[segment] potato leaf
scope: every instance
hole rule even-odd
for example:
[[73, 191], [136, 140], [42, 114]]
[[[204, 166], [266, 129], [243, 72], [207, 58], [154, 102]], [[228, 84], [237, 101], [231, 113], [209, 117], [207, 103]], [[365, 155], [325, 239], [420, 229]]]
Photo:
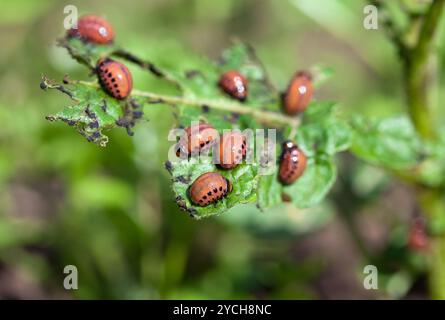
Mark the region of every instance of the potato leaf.
[[[279, 155], [282, 141], [289, 139], [295, 140], [308, 157], [307, 169], [301, 178], [289, 186], [283, 186], [278, 180], [278, 159], [270, 158], [265, 175], [263, 159], [248, 164], [244, 163], [231, 170], [223, 170], [214, 164], [196, 159], [171, 159], [165, 164], [172, 177], [172, 187], [178, 206], [197, 219], [220, 214], [238, 204], [255, 203], [259, 208], [264, 209], [285, 201], [290, 201], [300, 208], [309, 207], [321, 202], [335, 181], [336, 169], [333, 157], [336, 153], [348, 149], [351, 140], [350, 127], [336, 115], [337, 104], [329, 102], [314, 101], [302, 116], [290, 117], [281, 112], [281, 92], [274, 87], [263, 65], [251, 47], [239, 42], [223, 52], [220, 59], [215, 62], [202, 58], [196, 59], [195, 63], [184, 68], [179, 65], [176, 70], [162, 70], [150, 62], [143, 60], [116, 46], [95, 46], [74, 38], [60, 40], [59, 44], [67, 49], [71, 56], [94, 71], [95, 64], [99, 58], [107, 56], [118, 57], [135, 64], [152, 73], [171, 82], [181, 92], [179, 96], [160, 95], [154, 92], [144, 92], [134, 89], [130, 97], [123, 101], [116, 100], [105, 93], [96, 82], [73, 81], [66, 78], [61, 85], [44, 77], [41, 84], [42, 89], [55, 89], [68, 95], [75, 102], [56, 114], [46, 117], [50, 120], [60, 120], [74, 127], [90, 141], [105, 147], [108, 139], [102, 131], [118, 126], [125, 127], [129, 133], [142, 114], [142, 109], [146, 104], [159, 103], [175, 106], [177, 127], [187, 127], [198, 121], [210, 123], [222, 134], [224, 129], [277, 129], [277, 144], [271, 155]], [[218, 172], [230, 181], [233, 190], [223, 199], [204, 208], [193, 204], [188, 193], [191, 185], [200, 175], [207, 172]], [[247, 101], [239, 102], [228, 96], [217, 86], [220, 74], [229, 70], [239, 70], [248, 80], [249, 95]], [[332, 73], [328, 68], [314, 67], [319, 84]], [[260, 141], [256, 141], [253, 154], [262, 149]]]

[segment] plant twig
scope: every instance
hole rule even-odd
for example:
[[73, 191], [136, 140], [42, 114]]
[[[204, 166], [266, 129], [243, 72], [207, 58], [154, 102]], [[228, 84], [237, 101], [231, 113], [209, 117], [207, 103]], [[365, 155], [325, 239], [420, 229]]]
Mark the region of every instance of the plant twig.
[[[150, 92], [133, 89], [132, 92], [132, 97], [137, 97], [146, 98], [149, 103], [165, 103], [171, 105], [186, 105], [192, 107], [202, 108], [204, 106], [210, 109], [246, 115], [249, 115], [256, 119], [263, 124], [285, 125], [289, 125], [296, 128], [300, 125], [300, 119], [297, 117], [292, 117], [276, 112], [264, 110], [259, 106], [246, 106], [236, 102], [228, 102], [224, 100], [214, 100], [190, 98], [179, 96], [162, 95]], [[93, 87], [99, 87], [98, 83], [94, 82], [78, 81], [81, 84]]]
[[431, 49], [435, 34], [445, 2], [445, 0], [435, 0], [431, 5], [424, 16], [417, 43], [410, 51], [409, 55], [405, 61], [405, 88], [407, 95], [409, 113], [415, 127], [422, 136], [428, 138], [434, 138], [436, 133], [432, 124], [432, 117], [428, 99], [429, 93], [427, 82], [428, 82], [428, 74], [427, 67]]
[[116, 56], [135, 64], [142, 68], [147, 70], [156, 76], [164, 79], [174, 84], [177, 88], [181, 88], [180, 87], [179, 83], [172, 77], [167, 73], [160, 69], [153, 63], [149, 61], [144, 60], [127, 51], [123, 49], [118, 49], [114, 51], [113, 50], [112, 55]]
[[[430, 87], [428, 69], [428, 65], [435, 36], [445, 4], [445, 0], [434, 0], [424, 15], [415, 16], [416, 19], [410, 19], [410, 29], [419, 34], [416, 34], [417, 41], [410, 47], [405, 50], [401, 56], [403, 61], [404, 73], [404, 83], [409, 113], [414, 126], [419, 134], [424, 138], [430, 139], [436, 137], [436, 130], [430, 108], [429, 95]], [[431, 266], [429, 272], [430, 292], [433, 297], [441, 299], [445, 299], [445, 235], [443, 234], [436, 237], [432, 240], [431, 251]], [[437, 218], [432, 213], [438, 205], [442, 212], [445, 207], [443, 191], [439, 188], [434, 189], [424, 189], [418, 182], [417, 184], [420, 190], [418, 197], [422, 210], [426, 215], [429, 222], [433, 221]], [[396, 36], [390, 37], [396, 46], [400, 47], [401, 34], [397, 34]], [[412, 28], [417, 21], [421, 22], [420, 29]], [[425, 201], [425, 197], [431, 193], [435, 196], [428, 197], [428, 201]]]
[[405, 56], [406, 58], [408, 48], [406, 44], [403, 39], [403, 32], [397, 28], [389, 15], [383, 8], [383, 4], [381, 0], [371, 0], [370, 3], [379, 9], [381, 23], [382, 23], [387, 35], [391, 40], [396, 47], [399, 55], [403, 60]]

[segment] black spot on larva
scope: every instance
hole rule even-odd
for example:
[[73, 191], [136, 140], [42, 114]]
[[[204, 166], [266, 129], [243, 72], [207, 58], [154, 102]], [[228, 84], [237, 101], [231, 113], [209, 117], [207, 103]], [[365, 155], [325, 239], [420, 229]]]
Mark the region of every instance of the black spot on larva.
[[219, 191], [222, 191], [222, 187], [219, 187]]
[[203, 202], [202, 198], [201, 200], [199, 200], [200, 203], [204, 203]]
[[116, 84], [114, 84], [114, 88], [118, 88], [118, 85]]
[[216, 188], [212, 190], [214, 191], [212, 192], [217, 193], [218, 191], [218, 189]]
[[114, 83], [116, 81], [115, 78], [112, 78], [111, 81], [112, 82]]
[[210, 191], [206, 194], [209, 196], [213, 195], [212, 194], [212, 192]]
[[203, 199], [206, 200], [207, 198], [206, 194], [205, 196], [204, 194]]
[[205, 144], [203, 141], [200, 145], [201, 149]]
[[110, 77], [112, 77], [112, 73], [110, 71], [108, 74], [108, 77], [112, 78]]

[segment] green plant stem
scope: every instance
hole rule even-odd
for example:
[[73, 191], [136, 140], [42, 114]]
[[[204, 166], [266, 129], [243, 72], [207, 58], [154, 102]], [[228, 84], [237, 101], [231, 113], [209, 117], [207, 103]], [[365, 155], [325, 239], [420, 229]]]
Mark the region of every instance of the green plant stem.
[[[411, 25], [406, 29], [410, 32], [415, 32], [414, 36], [417, 40], [411, 47], [403, 40], [407, 38], [402, 31], [396, 30], [389, 19], [384, 23], [388, 31], [390, 38], [396, 47], [403, 62], [404, 76], [404, 88], [407, 99], [408, 111], [412, 122], [419, 135], [426, 139], [435, 139], [437, 134], [429, 100], [431, 88], [431, 81], [428, 66], [431, 56], [436, 32], [445, 4], [445, 0], [434, 0], [424, 15], [420, 15], [416, 20], [411, 19]], [[429, 273], [429, 285], [432, 298], [445, 299], [445, 234], [433, 236], [430, 253], [431, 265]], [[443, 190], [425, 188], [417, 184], [419, 190], [418, 199], [420, 205], [430, 224], [437, 218], [437, 209], [443, 215], [445, 211], [445, 198]], [[420, 30], [413, 25], [421, 20]], [[370, 1], [375, 4], [382, 5], [382, 1]]]
[[[431, 106], [429, 101], [430, 87], [428, 69], [428, 63], [431, 57], [431, 52], [434, 41], [436, 31], [445, 4], [445, 0], [434, 0], [426, 13], [422, 19], [422, 24], [418, 36], [417, 44], [412, 48], [410, 48], [404, 60], [405, 80], [405, 87], [410, 117], [418, 133], [425, 138], [435, 138], [436, 134], [433, 117], [431, 113]], [[430, 253], [431, 265], [429, 275], [429, 285], [432, 298], [441, 299], [445, 299], [445, 234], [434, 236], [431, 242], [431, 249]], [[439, 190], [421, 190], [419, 197], [421, 207], [430, 222], [433, 222], [435, 218], [434, 212], [438, 207], [445, 212], [445, 202], [443, 199], [443, 191]], [[427, 196], [432, 192], [434, 196]]]
[[[431, 265], [429, 277], [429, 285], [432, 298], [441, 300], [445, 299], [445, 231], [443, 225], [440, 226], [438, 231], [437, 222], [434, 229], [430, 227], [436, 235], [431, 239], [429, 256]], [[444, 218], [442, 217], [445, 213], [445, 196], [441, 190], [426, 190], [419, 196], [421, 205], [429, 221], [436, 221]]]
[[[445, 0], [434, 0], [422, 20], [422, 25], [419, 34], [417, 44], [410, 50], [405, 62], [405, 83], [408, 102], [408, 107], [411, 119], [416, 129], [421, 136], [425, 138], [435, 138], [436, 134], [429, 99], [430, 90], [429, 85], [428, 63], [431, 56], [431, 51], [433, 44], [437, 27], [445, 4]], [[445, 299], [445, 234], [434, 236], [431, 242], [431, 250], [430, 254], [431, 264], [429, 276], [429, 285], [432, 298], [439, 299]], [[422, 201], [426, 193], [432, 192], [423, 190], [420, 194], [420, 203], [423, 211], [431, 223], [435, 218], [433, 211], [438, 207], [445, 212], [445, 204], [441, 190], [433, 191], [434, 197], [427, 197], [428, 201]]]
[[[189, 98], [180, 96], [163, 95], [150, 92], [133, 89], [132, 92], [132, 97], [137, 97], [146, 98], [149, 103], [163, 103], [171, 105], [188, 105], [186, 106], [201, 108], [205, 106], [211, 109], [245, 115], [249, 115], [264, 124], [271, 124], [283, 126], [285, 125], [289, 125], [295, 128], [299, 126], [301, 120], [297, 117], [292, 117], [276, 112], [263, 110], [258, 106], [249, 106], [234, 102], [230, 102], [223, 100], [213, 100]], [[79, 81], [78, 83], [94, 87], [98, 87], [98, 84], [94, 82]]]
[[419, 32], [417, 44], [409, 50], [404, 62], [405, 78], [405, 88], [407, 96], [408, 108], [411, 119], [415, 127], [419, 134], [426, 138], [434, 138], [436, 134], [431, 113], [431, 107], [429, 103], [428, 76], [428, 64], [436, 30], [439, 23], [445, 2], [445, 0], [434, 0], [422, 20], [423, 21]]
[[290, 125], [296, 128], [300, 123], [300, 119], [296, 117], [291, 117], [275, 112], [263, 110], [256, 107], [248, 107], [238, 103], [229, 103], [223, 100], [211, 100], [187, 98], [178, 96], [173, 96], [161, 95], [153, 93], [136, 90], [134, 90], [133, 95], [147, 98], [156, 101], [158, 101], [173, 105], [180, 104], [201, 108], [206, 105], [208, 108], [228, 112], [249, 115], [258, 120], [259, 122], [264, 123], [284, 125]]

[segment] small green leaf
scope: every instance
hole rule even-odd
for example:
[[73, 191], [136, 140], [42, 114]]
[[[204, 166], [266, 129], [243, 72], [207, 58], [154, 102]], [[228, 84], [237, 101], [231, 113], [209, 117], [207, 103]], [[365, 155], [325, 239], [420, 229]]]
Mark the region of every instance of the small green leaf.
[[93, 86], [87, 85], [80, 82], [71, 82], [68, 84], [58, 84], [44, 77], [41, 84], [42, 89], [56, 89], [68, 95], [75, 103], [66, 107], [56, 114], [47, 116], [47, 119], [51, 121], [62, 121], [73, 127], [89, 141], [96, 143], [101, 146], [106, 146], [109, 138], [103, 134], [103, 130], [112, 128], [119, 125], [125, 127], [129, 130], [131, 129], [131, 118], [136, 107], [127, 102], [120, 102], [104, 93], [104, 91], [97, 86]]
[[291, 197], [293, 203], [300, 208], [307, 208], [313, 206], [321, 201], [329, 191], [336, 179], [337, 170], [332, 158], [323, 155], [319, 155], [313, 158], [309, 158], [305, 172], [294, 184], [283, 188], [283, 192]]
[[[215, 165], [208, 163], [198, 163], [195, 158], [188, 161], [184, 160], [177, 162], [167, 162], [166, 166], [172, 176], [173, 187], [176, 197], [176, 201], [180, 208], [187, 212], [194, 217], [199, 219], [201, 218], [219, 214], [238, 204], [256, 202], [256, 196], [257, 179], [256, 170], [256, 165], [251, 165], [243, 164], [232, 170], [220, 170]], [[232, 191], [223, 199], [215, 203], [205, 207], [196, 206], [191, 203], [188, 191], [192, 183], [201, 175], [208, 172], [218, 172], [229, 180], [232, 185]]]
[[336, 167], [332, 158], [326, 155], [320, 154], [316, 156], [308, 158], [307, 166], [302, 176], [295, 182], [288, 186], [283, 186], [278, 180], [277, 173], [267, 176], [260, 176], [258, 195], [258, 206], [263, 209], [273, 206], [282, 202], [282, 198], [287, 198], [293, 202], [298, 208], [307, 208], [315, 205], [322, 201], [334, 183], [336, 178]]
[[74, 37], [75, 38], [64, 38], [58, 40], [58, 45], [67, 49], [71, 56], [81, 63], [93, 69], [99, 59], [110, 55], [117, 50], [116, 46], [112, 44], [108, 45], [97, 45], [86, 42], [78, 38]]
[[260, 176], [259, 180], [258, 191], [258, 205], [261, 209], [265, 209], [276, 205], [282, 202], [282, 193], [283, 187], [278, 180], [277, 172], [275, 170], [274, 174], [268, 175]]
[[353, 134], [351, 152], [360, 158], [371, 163], [393, 169], [398, 170], [410, 168], [417, 165], [421, 161], [424, 156], [424, 152], [421, 141], [408, 118], [404, 117], [391, 118], [382, 120], [371, 120], [360, 117], [355, 117], [351, 123]]
[[351, 134], [349, 126], [335, 115], [335, 110], [337, 109], [337, 105], [331, 102], [313, 102], [307, 109], [302, 118], [302, 125], [297, 129], [296, 140], [301, 148], [305, 151], [308, 156], [312, 156], [315, 153], [324, 153], [329, 155], [333, 155], [344, 150], [348, 149], [351, 141]]

